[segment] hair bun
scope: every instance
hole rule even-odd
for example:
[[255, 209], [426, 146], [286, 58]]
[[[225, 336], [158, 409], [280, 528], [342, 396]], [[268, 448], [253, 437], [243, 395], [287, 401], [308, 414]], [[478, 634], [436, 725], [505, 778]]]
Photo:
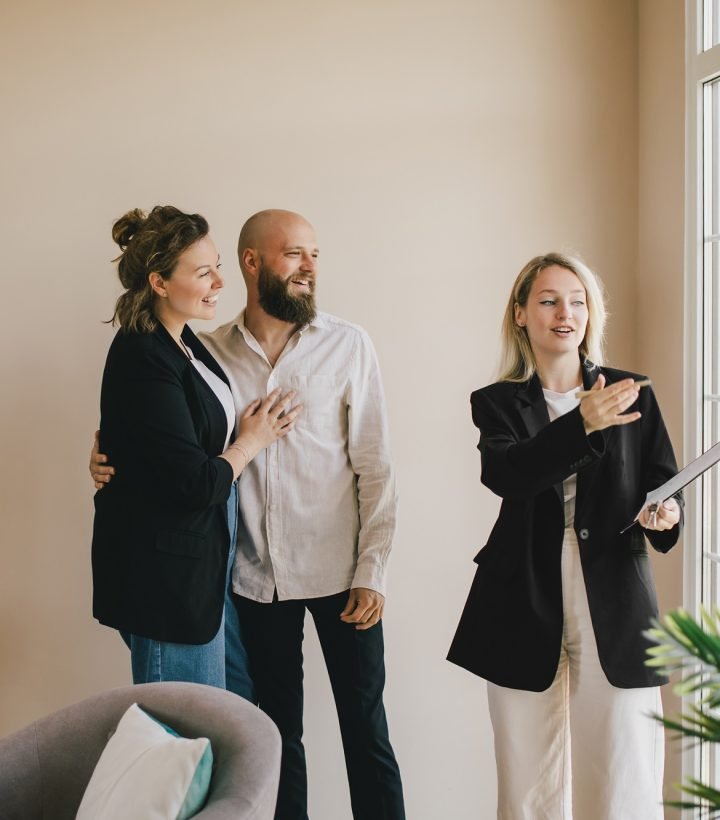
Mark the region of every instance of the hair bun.
[[146, 215], [141, 209], [137, 208], [126, 213], [115, 222], [112, 229], [112, 238], [119, 246], [123, 251], [146, 220]]

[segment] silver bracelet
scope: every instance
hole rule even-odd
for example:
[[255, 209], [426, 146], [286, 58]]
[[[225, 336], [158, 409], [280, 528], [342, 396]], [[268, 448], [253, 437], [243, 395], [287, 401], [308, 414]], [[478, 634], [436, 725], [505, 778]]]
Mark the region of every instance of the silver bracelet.
[[245, 467], [249, 463], [251, 459], [248, 453], [243, 446], [237, 443], [232, 443], [228, 449], [235, 449], [239, 451], [243, 456], [245, 460]]

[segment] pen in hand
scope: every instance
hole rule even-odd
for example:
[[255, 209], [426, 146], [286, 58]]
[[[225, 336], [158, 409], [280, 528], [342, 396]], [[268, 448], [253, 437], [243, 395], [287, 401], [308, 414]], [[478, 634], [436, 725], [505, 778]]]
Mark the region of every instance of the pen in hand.
[[659, 505], [658, 503], [654, 503], [649, 506], [650, 517], [648, 522], [649, 528], [654, 529], [656, 528], [657, 520], [657, 516]]
[[[580, 390], [575, 393], [575, 398], [582, 399], [590, 395], [596, 391], [588, 390]], [[645, 379], [641, 380], [638, 380], [633, 383], [635, 387], [639, 388], [650, 385], [652, 383], [650, 379]]]

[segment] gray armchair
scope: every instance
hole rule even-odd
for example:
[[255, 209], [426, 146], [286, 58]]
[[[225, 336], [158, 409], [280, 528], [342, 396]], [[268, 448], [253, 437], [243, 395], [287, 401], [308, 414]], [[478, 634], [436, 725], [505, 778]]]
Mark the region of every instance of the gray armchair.
[[0, 740], [0, 819], [5, 820], [74, 820], [84, 791], [109, 736], [128, 707], [135, 702], [185, 737], [207, 736], [212, 744], [215, 768], [206, 805], [196, 816], [200, 820], [271, 820], [274, 813], [279, 776], [281, 743], [277, 729], [267, 716], [251, 704], [224, 690], [197, 684], [166, 682], [123, 687], [94, 696], [47, 716]]

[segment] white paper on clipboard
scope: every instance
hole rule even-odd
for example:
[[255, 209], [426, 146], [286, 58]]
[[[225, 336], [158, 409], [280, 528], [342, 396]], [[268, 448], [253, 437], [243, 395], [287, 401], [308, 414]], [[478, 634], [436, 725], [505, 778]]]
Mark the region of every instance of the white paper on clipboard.
[[697, 478], [720, 460], [720, 441], [689, 464], [678, 473], [662, 485], [648, 493], [641, 508], [631, 523], [626, 526], [621, 532], [622, 534], [635, 524], [643, 511], [650, 505], [661, 504]]

